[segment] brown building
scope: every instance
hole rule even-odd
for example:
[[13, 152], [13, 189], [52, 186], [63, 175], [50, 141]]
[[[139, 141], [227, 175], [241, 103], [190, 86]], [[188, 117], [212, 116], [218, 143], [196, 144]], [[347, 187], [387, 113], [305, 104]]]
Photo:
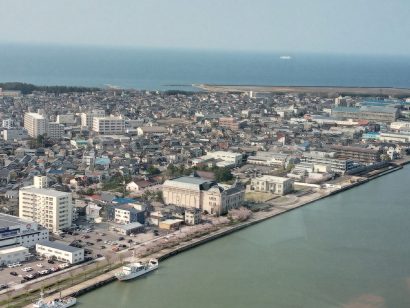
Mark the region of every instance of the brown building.
[[337, 158], [342, 159], [350, 159], [358, 162], [365, 163], [371, 163], [375, 162], [380, 161], [381, 150], [378, 150], [358, 147], [348, 146], [333, 145], [335, 146], [330, 146], [331, 149], [336, 152]]
[[241, 125], [241, 123], [237, 121], [237, 119], [230, 117], [223, 117], [219, 119], [219, 126], [230, 129], [234, 131], [239, 130]]

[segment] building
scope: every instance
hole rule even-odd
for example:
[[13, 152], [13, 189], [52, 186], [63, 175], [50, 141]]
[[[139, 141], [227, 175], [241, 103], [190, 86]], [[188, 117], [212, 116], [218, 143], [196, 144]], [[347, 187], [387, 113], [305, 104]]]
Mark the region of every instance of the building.
[[144, 231], [144, 225], [138, 222], [135, 222], [124, 225], [117, 225], [111, 228], [115, 231], [122, 235], [127, 235], [139, 233]]
[[105, 115], [105, 111], [100, 109], [95, 109], [95, 110], [85, 113], [81, 113], [81, 126], [83, 127], [87, 127], [88, 129], [92, 129], [93, 127], [93, 121], [94, 117], [104, 117]]
[[29, 252], [28, 248], [24, 247], [14, 247], [12, 248], [0, 249], [0, 265], [7, 265], [9, 264], [22, 262], [26, 261], [29, 255]]
[[343, 174], [357, 167], [352, 159], [341, 159], [337, 158], [336, 152], [328, 152], [312, 151], [304, 153], [304, 162], [308, 163], [313, 165], [313, 172], [325, 172], [321, 166], [329, 167], [327, 171], [333, 172], [339, 174]]
[[114, 218], [115, 223], [122, 224], [127, 224], [135, 222], [140, 222], [138, 223], [144, 224], [145, 222], [145, 211], [140, 211], [136, 209], [130, 204], [123, 204], [115, 207]]
[[171, 230], [175, 230], [179, 229], [180, 225], [185, 221], [181, 219], [167, 219], [159, 222], [159, 227], [160, 229]]
[[287, 154], [282, 153], [268, 152], [258, 151], [255, 156], [249, 156], [246, 162], [250, 164], [259, 165], [277, 167], [284, 167], [289, 163], [294, 163], [294, 159], [292, 158]]
[[36, 244], [36, 252], [42, 256], [49, 258], [55, 258], [60, 261], [69, 263], [74, 264], [79, 263], [84, 261], [84, 249], [71, 246], [61, 243], [54, 241], [44, 241]]
[[47, 125], [47, 120], [43, 115], [36, 113], [25, 113], [24, 120], [24, 127], [27, 131], [30, 137], [36, 138], [37, 137], [41, 135], [43, 135], [47, 133], [48, 126]]
[[35, 180], [35, 185], [20, 188], [19, 193], [19, 212], [20, 218], [33, 220], [53, 232], [71, 227], [72, 223], [73, 208], [72, 203], [72, 194], [70, 193], [43, 188], [42, 184], [43, 180]]
[[37, 242], [47, 240], [49, 239], [49, 231], [43, 228], [36, 223], [30, 220], [22, 219], [18, 217], [1, 213], [0, 214], [0, 248], [9, 247], [19, 246], [23, 246], [29, 248], [34, 246]]
[[18, 141], [29, 138], [28, 137], [28, 133], [26, 129], [24, 128], [18, 127], [14, 127], [16, 128], [8, 128], [4, 130], [3, 131], [3, 139], [6, 141]]
[[243, 187], [236, 183], [233, 185], [225, 185], [219, 184], [214, 181], [206, 180], [195, 175], [190, 176], [185, 176], [170, 180], [166, 180], [163, 185], [163, 195], [165, 204], [171, 204], [186, 208], [196, 208], [202, 211], [205, 211], [211, 214], [223, 214], [232, 208], [238, 208], [242, 203], [244, 196], [244, 191]]
[[9, 129], [13, 127], [14, 127], [14, 120], [9, 118], [10, 119], [6, 119], [2, 120], [2, 127], [5, 128]]
[[56, 122], [60, 124], [63, 124], [72, 125], [76, 124], [76, 119], [74, 114], [59, 114], [58, 116], [57, 114]]
[[293, 191], [294, 187], [294, 183], [292, 179], [281, 177], [266, 175], [262, 175], [264, 176], [254, 178], [251, 180], [251, 184], [247, 187], [251, 191], [266, 192], [277, 194], [280, 195], [284, 195], [289, 193]]
[[117, 117], [112, 116], [108, 117], [94, 117], [93, 119], [93, 123], [92, 130], [100, 134], [120, 134], [124, 133], [125, 127], [124, 121], [121, 117]]
[[200, 223], [201, 221], [201, 212], [199, 209], [193, 208], [189, 208], [185, 210], [185, 215], [184, 219], [186, 224], [189, 225], [196, 225]]
[[208, 152], [207, 155], [192, 159], [192, 166], [207, 165], [212, 164], [210, 165], [215, 165], [219, 167], [234, 167], [242, 164], [243, 159], [243, 155], [239, 153], [230, 152], [226, 151], [217, 151], [213, 152]]
[[219, 119], [219, 126], [222, 127], [227, 128], [231, 130], [236, 131], [240, 129], [242, 124], [243, 123], [238, 122], [238, 120], [232, 117], [223, 117]]
[[63, 137], [64, 133], [64, 125], [56, 122], [49, 122], [48, 125], [47, 133], [47, 137], [49, 137], [53, 139], [60, 139]]
[[139, 136], [143, 136], [143, 135], [147, 136], [152, 135], [164, 135], [168, 133], [168, 131], [166, 128], [159, 126], [145, 126], [141, 127], [138, 127], [137, 130], [137, 135]]
[[329, 147], [335, 152], [336, 152], [337, 158], [342, 159], [349, 159], [354, 161], [368, 164], [380, 161], [381, 150], [378, 150], [365, 148], [350, 146], [346, 146], [334, 145]]
[[359, 120], [359, 119], [377, 122], [394, 122], [398, 118], [399, 114], [399, 109], [392, 107], [370, 106], [363, 106], [359, 108], [355, 107], [337, 107], [332, 110], [332, 116], [336, 118], [343, 119], [354, 119]]

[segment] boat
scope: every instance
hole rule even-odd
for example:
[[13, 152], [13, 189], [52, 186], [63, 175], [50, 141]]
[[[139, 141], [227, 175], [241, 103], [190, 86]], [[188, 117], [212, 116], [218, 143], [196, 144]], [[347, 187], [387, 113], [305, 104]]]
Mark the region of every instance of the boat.
[[67, 308], [76, 305], [77, 301], [75, 297], [65, 297], [53, 300], [49, 302], [45, 302], [43, 297], [43, 293], [41, 293], [41, 296], [39, 300], [33, 304], [32, 308]]
[[158, 264], [159, 264], [157, 259], [151, 259], [147, 262], [140, 262], [132, 263], [122, 267], [122, 271], [116, 273], [115, 275], [118, 280], [123, 281], [133, 279], [140, 276], [150, 272], [158, 268]]
[[280, 59], [285, 60], [289, 60], [293, 58], [290, 56], [280, 56]]

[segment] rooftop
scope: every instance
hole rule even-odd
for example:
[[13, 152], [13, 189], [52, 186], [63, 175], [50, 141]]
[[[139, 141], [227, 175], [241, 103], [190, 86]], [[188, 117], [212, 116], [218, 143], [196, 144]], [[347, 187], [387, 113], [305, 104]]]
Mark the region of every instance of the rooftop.
[[59, 242], [53, 241], [44, 241], [40, 242], [36, 245], [42, 245], [48, 247], [73, 253], [83, 249], [84, 248], [79, 248], [67, 245]]
[[27, 220], [19, 218], [19, 217], [6, 214], [0, 213], [0, 229], [2, 228], [6, 228], [12, 226], [18, 225], [19, 224], [23, 224], [25, 225], [33, 223], [32, 221]]
[[69, 195], [71, 195], [71, 193], [58, 191], [57, 190], [41, 188], [37, 188], [33, 186], [29, 186], [19, 189], [21, 190], [37, 194], [49, 196], [54, 197], [65, 197]]

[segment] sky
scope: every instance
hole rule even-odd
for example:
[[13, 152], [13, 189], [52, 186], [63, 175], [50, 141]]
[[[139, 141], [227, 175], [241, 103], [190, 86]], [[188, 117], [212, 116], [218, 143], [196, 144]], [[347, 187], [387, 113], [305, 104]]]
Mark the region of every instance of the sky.
[[0, 43], [45, 43], [71, 45], [99, 45], [113, 47], [143, 47], [264, 51], [303, 52], [406, 55], [410, 54], [410, 0], [404, 0], [156, 0], [0, 0]]

